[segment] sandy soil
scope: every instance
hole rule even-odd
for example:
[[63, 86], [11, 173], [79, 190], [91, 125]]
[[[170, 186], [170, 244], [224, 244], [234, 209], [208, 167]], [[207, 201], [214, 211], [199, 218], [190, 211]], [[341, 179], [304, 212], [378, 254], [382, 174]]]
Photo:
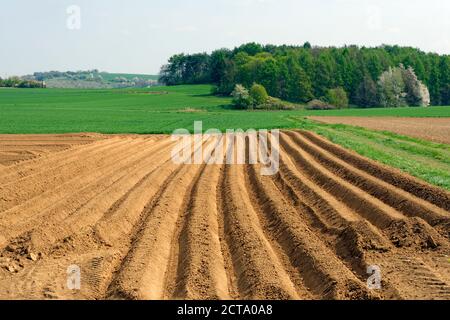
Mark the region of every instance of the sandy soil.
[[39, 157], [54, 152], [68, 149], [72, 146], [89, 143], [101, 138], [98, 134], [73, 134], [69, 135], [65, 134], [66, 135], [0, 135], [0, 167]]
[[405, 118], [383, 117], [311, 117], [309, 118], [320, 122], [336, 124], [345, 124], [369, 128], [370, 129], [389, 131], [404, 135], [430, 140], [436, 142], [450, 144], [450, 118]]
[[[0, 167], [0, 299], [348, 299], [450, 299], [450, 194], [413, 178], [347, 151], [311, 133], [301, 131], [281, 133], [281, 165], [279, 173], [273, 177], [261, 176], [257, 165], [175, 165], [170, 159], [173, 143], [170, 138], [159, 136], [105, 136], [14, 164]], [[367, 286], [367, 267], [373, 265], [381, 267], [382, 290], [369, 290]], [[81, 268], [81, 290], [68, 290], [67, 285], [67, 267], [75, 264]], [[24, 135], [15, 145], [21, 149], [21, 142], [31, 138]], [[2, 144], [9, 138], [1, 135]]]

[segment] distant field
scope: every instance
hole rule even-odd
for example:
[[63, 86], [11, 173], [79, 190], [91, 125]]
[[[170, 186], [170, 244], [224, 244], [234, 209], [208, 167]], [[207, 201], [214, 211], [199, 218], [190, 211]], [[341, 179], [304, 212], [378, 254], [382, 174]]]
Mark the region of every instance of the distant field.
[[450, 117], [450, 107], [444, 106], [446, 107], [441, 106], [437, 107], [430, 107], [426, 108], [420, 107], [387, 108], [370, 108], [366, 109], [362, 108], [357, 108], [336, 110], [314, 111], [308, 112], [307, 111], [308, 115], [321, 116], [363, 117], [434, 117]]
[[450, 144], [450, 118], [423, 118], [389, 117], [325, 117], [309, 117], [309, 119], [315, 120], [323, 123], [334, 124], [344, 124], [362, 127], [382, 131], [388, 131], [400, 134], [432, 141], [440, 143], [445, 143]]
[[205, 85], [196, 86], [156, 87], [149, 89], [108, 89], [104, 90], [58, 89], [0, 89], [0, 133], [67, 133], [88, 132], [111, 133], [170, 133], [176, 129], [182, 128], [193, 129], [193, 121], [203, 121], [204, 129], [213, 128], [224, 130], [231, 128], [253, 129], [294, 128], [299, 126], [292, 118], [300, 116], [385, 116], [420, 117], [450, 117], [450, 107], [383, 109], [353, 109], [333, 111], [285, 111], [281, 112], [265, 111], [257, 111], [251, 112], [232, 110], [230, 105], [231, 101], [229, 97], [216, 97], [210, 95], [211, 86]]
[[141, 79], [148, 80], [158, 80], [160, 76], [156, 75], [134, 74], [114, 73], [113, 73], [101, 72], [100, 73], [104, 80], [109, 81], [113, 80], [118, 77], [122, 77], [131, 80], [136, 77]]

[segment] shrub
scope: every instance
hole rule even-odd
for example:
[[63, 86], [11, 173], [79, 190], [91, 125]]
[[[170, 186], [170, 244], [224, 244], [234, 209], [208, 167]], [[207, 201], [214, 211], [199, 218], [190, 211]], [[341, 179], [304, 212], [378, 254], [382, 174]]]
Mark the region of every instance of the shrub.
[[314, 99], [307, 104], [306, 109], [309, 110], [329, 110], [336, 109], [336, 107], [330, 104], [318, 99]]
[[218, 95], [220, 94], [218, 86], [214, 85], [212, 86], [210, 91], [211, 95]]
[[280, 99], [272, 97], [268, 97], [267, 102], [263, 104], [256, 106], [255, 105], [255, 109], [268, 110], [292, 110], [296, 107], [292, 104], [284, 102]]
[[250, 90], [250, 95], [253, 101], [254, 106], [256, 107], [260, 105], [266, 104], [269, 98], [269, 96], [264, 86], [254, 83]]
[[326, 98], [328, 102], [332, 105], [337, 107], [338, 108], [344, 108], [348, 107], [349, 101], [346, 91], [342, 88], [341, 87], [337, 88], [328, 90]]
[[45, 88], [45, 83], [41, 81], [31, 80], [27, 80], [17, 77], [10, 77], [10, 78], [2, 80], [0, 77], [0, 87], [7, 87], [26, 88]]
[[244, 109], [246, 109], [252, 106], [253, 102], [248, 90], [243, 86], [239, 84], [237, 84], [234, 89], [231, 95], [232, 95], [233, 99], [233, 103], [236, 107]]
[[254, 84], [249, 92], [243, 85], [237, 84], [235, 88], [232, 93], [233, 99], [233, 103], [237, 108], [246, 109], [273, 110], [291, 110], [295, 109], [295, 105], [285, 102], [280, 99], [269, 96], [264, 86], [258, 84]]

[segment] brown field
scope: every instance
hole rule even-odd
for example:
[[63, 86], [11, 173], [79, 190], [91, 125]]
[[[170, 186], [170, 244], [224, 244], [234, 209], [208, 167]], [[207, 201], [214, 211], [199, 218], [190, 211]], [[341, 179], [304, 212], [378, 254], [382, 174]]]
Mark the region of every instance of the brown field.
[[309, 117], [310, 119], [324, 123], [335, 124], [344, 124], [362, 127], [377, 130], [390, 131], [398, 134], [411, 136], [413, 137], [430, 140], [436, 142], [450, 144], [450, 118], [406, 118], [384, 117]]
[[[345, 150], [311, 133], [303, 132], [282, 132], [280, 171], [274, 177], [261, 176], [256, 165], [176, 165], [171, 160], [172, 140], [167, 136], [70, 136], [65, 139], [60, 136], [0, 136], [0, 258], [0, 299], [354, 299], [450, 299], [450, 197], [449, 193]], [[367, 286], [367, 266], [379, 265], [382, 275], [382, 290], [369, 290]], [[81, 268], [81, 290], [70, 291], [67, 287], [67, 268], [74, 264]], [[34, 155], [34, 159], [11, 157], [11, 155], [29, 152]]]
[[99, 135], [91, 134], [74, 134], [70, 135], [64, 134], [66, 135], [0, 135], [0, 167], [10, 165], [24, 160], [28, 160], [58, 151], [66, 150], [75, 145], [86, 144], [94, 141], [99, 138]]

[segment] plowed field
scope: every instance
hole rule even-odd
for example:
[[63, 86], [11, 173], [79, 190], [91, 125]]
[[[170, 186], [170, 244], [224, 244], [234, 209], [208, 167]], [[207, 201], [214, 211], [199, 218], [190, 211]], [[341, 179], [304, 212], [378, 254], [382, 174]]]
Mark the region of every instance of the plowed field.
[[[78, 143], [67, 141], [61, 149], [40, 153], [32, 159], [9, 159], [0, 153], [0, 299], [359, 299], [450, 299], [450, 193], [364, 158], [333, 144], [314, 134], [302, 130], [281, 133], [281, 160], [279, 172], [273, 176], [261, 176], [257, 165], [177, 165], [170, 159], [174, 142], [167, 136], [103, 136], [89, 137]], [[67, 289], [67, 267], [78, 264], [81, 271], [81, 290]], [[369, 290], [367, 268], [374, 265], [381, 269], [382, 290]], [[15, 136], [15, 142], [7, 142], [9, 152], [28, 150]], [[3, 146], [11, 136], [0, 136]]]
[[344, 124], [358, 126], [376, 130], [390, 131], [399, 134], [429, 140], [440, 143], [445, 143], [450, 144], [450, 118], [412, 118], [390, 117], [328, 117], [309, 117], [312, 119], [321, 122], [331, 124]]
[[24, 160], [28, 160], [58, 151], [66, 150], [75, 145], [90, 143], [98, 139], [98, 135], [92, 134], [87, 135], [83, 134], [74, 134], [70, 135], [64, 134], [66, 135], [4, 135], [0, 136], [0, 167], [17, 163]]

